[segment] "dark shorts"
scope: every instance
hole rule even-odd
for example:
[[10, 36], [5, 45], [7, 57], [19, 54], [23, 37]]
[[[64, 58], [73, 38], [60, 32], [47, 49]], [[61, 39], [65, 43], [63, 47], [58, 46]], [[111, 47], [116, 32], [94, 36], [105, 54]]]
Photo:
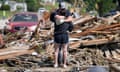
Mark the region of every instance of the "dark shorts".
[[54, 37], [54, 41], [55, 43], [64, 44], [68, 43], [69, 40], [68, 33], [64, 33], [62, 34], [55, 34]]

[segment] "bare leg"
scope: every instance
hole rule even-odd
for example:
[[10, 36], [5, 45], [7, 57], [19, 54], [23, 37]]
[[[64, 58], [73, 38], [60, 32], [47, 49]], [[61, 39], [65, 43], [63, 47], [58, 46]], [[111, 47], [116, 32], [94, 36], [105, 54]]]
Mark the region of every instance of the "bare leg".
[[54, 59], [55, 63], [54, 67], [57, 67], [58, 65], [58, 56], [59, 48], [60, 44], [55, 43], [54, 47], [55, 49], [55, 58], [54, 56], [55, 60]]
[[4, 43], [1, 33], [0, 35], [0, 44], [3, 45], [4, 45]]
[[66, 63], [67, 55], [67, 50], [68, 44], [64, 44], [62, 45], [63, 49], [64, 61], [64, 65], [63, 63], [64, 67], [66, 67]]

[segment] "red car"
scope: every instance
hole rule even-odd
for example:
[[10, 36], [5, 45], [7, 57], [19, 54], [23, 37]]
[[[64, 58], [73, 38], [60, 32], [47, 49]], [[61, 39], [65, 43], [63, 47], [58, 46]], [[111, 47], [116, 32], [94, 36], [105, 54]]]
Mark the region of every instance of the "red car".
[[7, 24], [7, 30], [9, 30], [11, 32], [15, 32], [23, 30], [28, 31], [34, 31], [37, 26], [38, 22], [38, 17], [37, 13], [25, 12], [21, 13], [18, 13], [14, 15], [8, 20], [9, 22]]

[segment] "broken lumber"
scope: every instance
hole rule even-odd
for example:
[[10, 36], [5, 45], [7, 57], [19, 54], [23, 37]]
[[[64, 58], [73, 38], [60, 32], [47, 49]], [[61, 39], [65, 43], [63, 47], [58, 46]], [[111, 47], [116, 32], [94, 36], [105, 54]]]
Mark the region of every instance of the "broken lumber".
[[0, 59], [1, 60], [2, 60], [10, 58], [14, 58], [14, 57], [26, 54], [32, 54], [30, 53], [34, 52], [34, 50], [19, 50], [17, 51], [13, 51], [9, 53], [3, 54], [3, 56], [1, 52]]
[[[19, 47], [18, 45], [9, 47], [8, 48], [0, 49], [0, 60], [2, 60], [15, 57], [20, 55], [29, 54], [30, 54], [35, 51], [34, 48], [32, 48], [27, 45], [25, 45], [21, 44]], [[21, 47], [21, 45], [22, 45], [22, 46]]]
[[104, 58], [110, 62], [120, 63], [120, 60], [118, 59], [107, 57], [109, 58], [105, 57], [107, 58]]
[[73, 21], [73, 23], [74, 25], [79, 24], [83, 24], [96, 19], [96, 17], [88, 16], [86, 16], [82, 18], [79, 18]]
[[80, 33], [72, 34], [71, 33], [71, 37], [79, 37], [84, 36], [90, 34], [94, 34], [93, 31], [99, 31], [112, 28], [119, 27], [120, 26], [120, 22], [119, 24], [107, 25], [109, 26], [95, 28], [96, 29], [90, 29]]
[[107, 18], [102, 18], [104, 17], [100, 18], [101, 17], [97, 18], [100, 19], [104, 21], [105, 23], [110, 24], [116, 22], [115, 19], [116, 18], [119, 16], [120, 16], [120, 12], [117, 12], [117, 14], [109, 17]]
[[114, 64], [110, 64], [110, 69], [116, 72], [120, 72], [120, 67]]
[[107, 31], [91, 31], [92, 33], [103, 34], [111, 34], [113, 32]]
[[119, 42], [111, 39], [113, 38], [110, 39], [106, 38], [103, 39], [99, 39], [89, 40], [78, 41], [70, 43], [70, 48], [76, 48], [82, 46], [86, 46], [95, 45], [99, 45], [103, 44], [112, 43]]

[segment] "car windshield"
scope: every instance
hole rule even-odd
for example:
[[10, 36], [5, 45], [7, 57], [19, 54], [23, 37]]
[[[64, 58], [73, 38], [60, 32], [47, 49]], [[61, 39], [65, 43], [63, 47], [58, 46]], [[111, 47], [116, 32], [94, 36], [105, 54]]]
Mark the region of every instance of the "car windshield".
[[47, 10], [44, 8], [39, 8], [39, 10]]
[[23, 21], [30, 22], [34, 22], [38, 21], [38, 17], [36, 15], [24, 14], [17, 14], [14, 16], [13, 17], [11, 20], [11, 21], [16, 22]]

